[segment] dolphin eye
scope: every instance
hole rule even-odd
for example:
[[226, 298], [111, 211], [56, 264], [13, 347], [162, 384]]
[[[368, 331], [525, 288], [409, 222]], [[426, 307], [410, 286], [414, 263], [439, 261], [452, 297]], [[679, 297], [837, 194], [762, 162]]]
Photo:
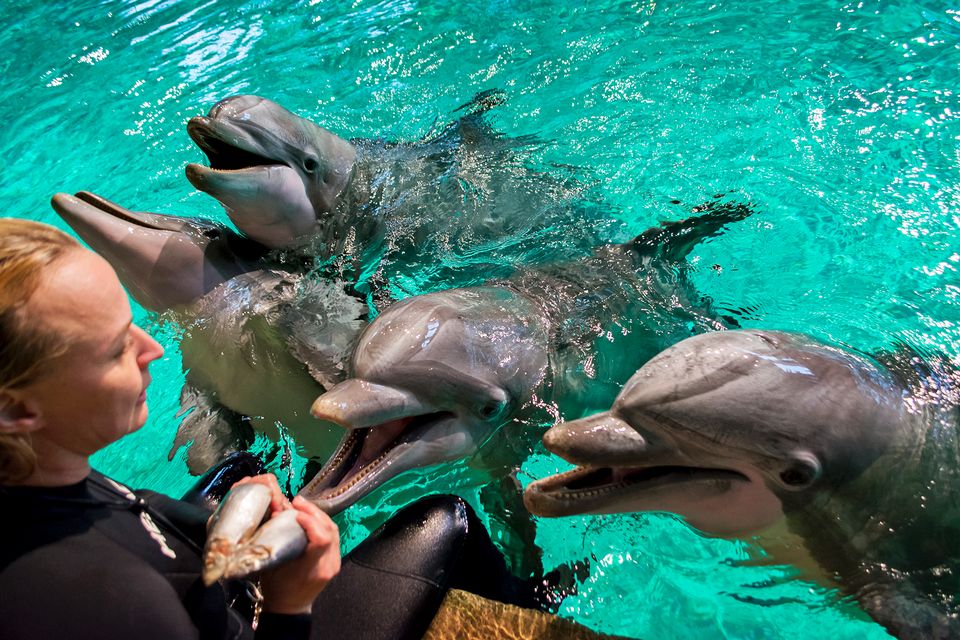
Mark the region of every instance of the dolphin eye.
[[804, 468], [792, 467], [780, 473], [781, 480], [786, 484], [792, 486], [802, 486], [800, 485], [808, 484], [811, 477]]
[[316, 157], [312, 156], [306, 156], [303, 161], [303, 167], [305, 172], [309, 174], [316, 173], [320, 168], [320, 162]]
[[205, 231], [204, 236], [210, 239], [215, 240], [221, 237], [221, 233], [219, 229], [212, 228]]
[[819, 462], [816, 458], [808, 454], [800, 454], [793, 457], [790, 465], [779, 474], [780, 479], [788, 488], [797, 489], [803, 489], [809, 487], [820, 477], [821, 469]]
[[508, 403], [505, 401], [490, 401], [479, 410], [479, 416], [484, 420], [492, 420], [501, 416], [505, 412]]

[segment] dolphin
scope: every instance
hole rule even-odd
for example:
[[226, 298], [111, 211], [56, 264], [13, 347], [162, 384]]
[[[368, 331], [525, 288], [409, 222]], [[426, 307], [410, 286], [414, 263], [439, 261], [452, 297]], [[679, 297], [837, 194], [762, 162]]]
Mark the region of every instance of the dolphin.
[[[570, 246], [575, 238], [583, 248], [598, 245], [602, 221], [583, 224], [589, 204], [579, 202], [584, 185], [525, 167], [517, 149], [532, 144], [530, 138], [508, 138], [495, 134], [481, 116], [504, 100], [501, 92], [483, 92], [461, 108], [465, 113], [450, 124], [414, 143], [364, 139], [347, 140], [265, 98], [249, 95], [232, 96], [215, 104], [207, 115], [191, 118], [186, 131], [208, 158], [209, 166], [191, 162], [186, 168], [187, 178], [196, 188], [218, 199], [239, 231], [273, 249], [295, 250], [324, 258], [345, 256], [350, 267], [361, 274], [361, 283], [383, 270], [383, 262], [398, 261], [419, 279], [446, 285], [450, 280], [448, 270], [477, 265], [477, 271], [503, 269], [503, 244], [525, 243], [526, 250], [536, 253], [541, 245]], [[445, 256], [452, 266], [438, 269], [438, 256]]]
[[93, 193], [80, 191], [76, 196], [60, 193], [53, 195], [51, 204], [64, 221], [95, 251], [111, 263], [127, 290], [146, 310], [159, 311], [191, 304], [228, 280], [256, 270], [258, 265], [266, 260], [268, 249], [239, 235], [220, 224], [196, 218], [182, 218], [152, 213], [131, 211]]
[[210, 167], [191, 163], [186, 166], [186, 177], [196, 188], [213, 196], [223, 205], [232, 222], [249, 237], [271, 248], [288, 248], [320, 234], [329, 226], [333, 233], [346, 231], [348, 221], [339, 217], [348, 214], [341, 205], [354, 173], [357, 151], [354, 145], [308, 120], [298, 117], [272, 101], [252, 95], [239, 95], [222, 100], [212, 107], [207, 116], [194, 117], [187, 123], [187, 133], [209, 158]]
[[52, 207], [92, 249], [111, 262], [129, 293], [147, 310], [163, 313], [181, 327], [181, 351], [187, 379], [181, 397], [181, 413], [190, 411], [181, 424], [171, 454], [192, 439], [186, 462], [193, 473], [200, 473], [232, 450], [241, 449], [249, 438], [251, 425], [271, 433], [282, 422], [309, 455], [322, 456], [331, 450], [338, 439], [335, 430], [309, 417], [310, 404], [319, 393], [345, 378], [345, 364], [354, 340], [365, 324], [366, 304], [346, 292], [341, 284], [305, 277], [308, 264], [277, 263], [267, 248], [219, 224], [199, 219], [132, 211], [89, 192], [72, 195], [60, 193], [53, 196]]
[[[364, 330], [351, 360], [350, 377], [319, 397], [311, 409], [315, 417], [341, 425], [348, 431], [336, 453], [299, 493], [334, 514], [405, 470], [471, 457], [507, 423], [554, 421], [567, 406], [592, 407], [611, 400], [635, 367], [625, 367], [623, 353], [631, 354], [630, 363], [653, 356], [665, 346], [697, 332], [726, 326], [691, 301], [682, 268], [686, 255], [699, 242], [716, 234], [727, 224], [745, 218], [751, 211], [744, 205], [715, 202], [698, 217], [654, 227], [628, 243], [602, 246], [584, 260], [521, 270], [507, 280], [411, 297], [389, 307]], [[508, 453], [502, 467], [515, 470], [519, 453]]]
[[873, 618], [899, 638], [948, 638], [960, 634], [960, 556], [955, 541], [960, 539], [960, 412], [960, 375], [942, 363], [925, 363], [917, 354], [873, 357], [828, 345], [801, 334], [761, 330], [736, 330], [699, 335], [680, 342], [645, 363], [627, 383], [608, 411], [554, 426], [543, 436], [544, 447], [578, 467], [571, 471], [535, 481], [527, 487], [523, 500], [532, 513], [543, 516], [660, 511], [675, 513], [704, 533], [726, 537], [754, 537], [775, 559], [797, 537], [814, 565], [812, 574], [831, 576], [839, 587], [856, 598]]

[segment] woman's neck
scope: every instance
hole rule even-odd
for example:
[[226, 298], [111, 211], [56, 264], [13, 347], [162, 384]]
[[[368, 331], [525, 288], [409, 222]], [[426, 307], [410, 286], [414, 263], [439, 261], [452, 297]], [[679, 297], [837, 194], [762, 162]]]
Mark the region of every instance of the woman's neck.
[[40, 437], [33, 437], [31, 444], [36, 454], [37, 464], [32, 473], [22, 481], [13, 484], [24, 486], [51, 487], [66, 486], [81, 482], [89, 475], [91, 468], [89, 462], [89, 457], [63, 448]]
[[91, 469], [88, 463], [78, 466], [63, 467], [51, 468], [43, 468], [37, 467], [31, 475], [21, 482], [15, 484], [23, 486], [50, 487], [66, 486], [79, 483], [85, 479], [89, 474]]

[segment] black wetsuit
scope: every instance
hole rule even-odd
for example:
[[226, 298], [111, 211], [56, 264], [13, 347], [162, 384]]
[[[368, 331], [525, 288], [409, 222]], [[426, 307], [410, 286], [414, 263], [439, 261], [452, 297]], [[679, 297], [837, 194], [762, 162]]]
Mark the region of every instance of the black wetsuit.
[[[344, 558], [342, 570], [314, 602], [312, 620], [308, 616], [262, 615], [255, 635], [243, 611], [250, 607], [236, 583], [226, 583], [237, 592], [229, 595], [219, 583], [205, 589], [200, 579], [201, 558], [198, 543], [205, 539], [206, 509], [148, 491], [136, 491], [137, 500], [128, 498], [105, 477], [95, 472], [81, 484], [57, 488], [0, 487], [0, 640], [16, 640], [132, 638], [136, 640], [203, 638], [245, 638], [268, 639], [413, 640], [423, 636], [449, 588], [465, 589], [486, 597], [531, 607], [542, 605], [539, 582], [520, 580], [508, 573], [505, 562], [472, 509], [460, 497], [444, 495], [426, 497], [402, 509]], [[147, 512], [159, 531], [152, 533], [140, 514]], [[229, 487], [234, 478], [217, 481]]]
[[[305, 638], [309, 636], [310, 616], [262, 615], [255, 635], [248, 620], [227, 603], [236, 599], [219, 584], [206, 588], [200, 579], [201, 557], [197, 541], [204, 541], [207, 510], [148, 491], [136, 491], [136, 499], [125, 495], [126, 490], [95, 471], [83, 483], [55, 488], [0, 487], [0, 511], [4, 517], [0, 536], [0, 637], [5, 640], [59, 638], [134, 638], [138, 640], [204, 638]], [[240, 597], [235, 604], [239, 607], [249, 602]]]

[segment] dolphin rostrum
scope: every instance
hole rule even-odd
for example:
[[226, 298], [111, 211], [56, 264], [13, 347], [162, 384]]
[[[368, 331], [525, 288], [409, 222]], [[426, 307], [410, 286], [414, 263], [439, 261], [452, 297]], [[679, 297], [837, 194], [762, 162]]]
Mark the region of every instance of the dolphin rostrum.
[[232, 222], [246, 235], [273, 249], [294, 249], [320, 257], [343, 256], [360, 274], [361, 283], [385, 266], [381, 262], [401, 261], [407, 274], [439, 284], [450, 282], [448, 274], [436, 273], [440, 255], [453, 264], [448, 269], [476, 266], [477, 271], [504, 268], [503, 243], [570, 246], [576, 237], [581, 248], [598, 244], [600, 221], [583, 224], [587, 204], [579, 200], [585, 187], [573, 180], [527, 169], [516, 149], [532, 144], [528, 138], [508, 138], [494, 133], [481, 116], [504, 100], [501, 92], [483, 92], [461, 108], [465, 115], [416, 143], [361, 139], [348, 141], [265, 98], [245, 94], [227, 98], [214, 105], [207, 116], [192, 117], [187, 126], [188, 133], [206, 155], [210, 166], [189, 163], [185, 173], [192, 184], [221, 202]]
[[331, 427], [309, 418], [309, 407], [316, 395], [345, 377], [344, 365], [355, 339], [365, 324], [366, 304], [345, 292], [342, 284], [305, 277], [307, 266], [276, 262], [265, 247], [218, 224], [198, 219], [131, 211], [89, 192], [54, 195], [51, 205], [88, 245], [112, 264], [128, 291], [144, 308], [170, 316], [182, 329], [181, 350], [187, 379], [181, 397], [182, 411], [191, 410], [181, 423], [171, 455], [182, 445], [192, 440], [186, 461], [192, 472], [200, 473], [228, 452], [244, 447], [252, 423], [269, 433], [281, 422], [310, 456], [325, 456], [338, 439]]
[[[538, 408], [546, 409], [550, 420], [609, 402], [636, 366], [626, 367], [691, 334], [724, 326], [689, 299], [682, 266], [691, 247], [750, 214], [747, 206], [713, 202], [697, 217], [652, 228], [629, 243], [601, 247], [585, 260], [520, 271], [508, 280], [412, 297], [387, 308], [363, 333], [351, 361], [351, 377], [318, 398], [311, 410], [316, 417], [339, 424], [349, 431], [336, 453], [300, 493], [331, 513], [340, 511], [402, 471], [473, 456], [505, 423], [532, 419]], [[516, 466], [516, 452], [508, 466]]]
[[947, 365], [925, 362], [915, 354], [885, 356], [883, 361], [827, 345], [801, 334], [740, 329], [701, 335], [682, 341], [644, 364], [624, 387], [609, 411], [552, 427], [544, 436], [544, 446], [578, 468], [530, 483], [524, 497], [528, 509], [537, 515], [664, 511], [680, 515], [693, 526], [709, 534], [731, 537], [754, 536], [776, 561], [779, 552], [796, 556], [796, 535], [814, 563], [812, 575], [830, 576], [846, 592], [856, 597], [871, 616], [900, 638], [946, 638], [960, 635], [957, 595], [960, 591], [960, 439], [957, 408], [960, 376]]

